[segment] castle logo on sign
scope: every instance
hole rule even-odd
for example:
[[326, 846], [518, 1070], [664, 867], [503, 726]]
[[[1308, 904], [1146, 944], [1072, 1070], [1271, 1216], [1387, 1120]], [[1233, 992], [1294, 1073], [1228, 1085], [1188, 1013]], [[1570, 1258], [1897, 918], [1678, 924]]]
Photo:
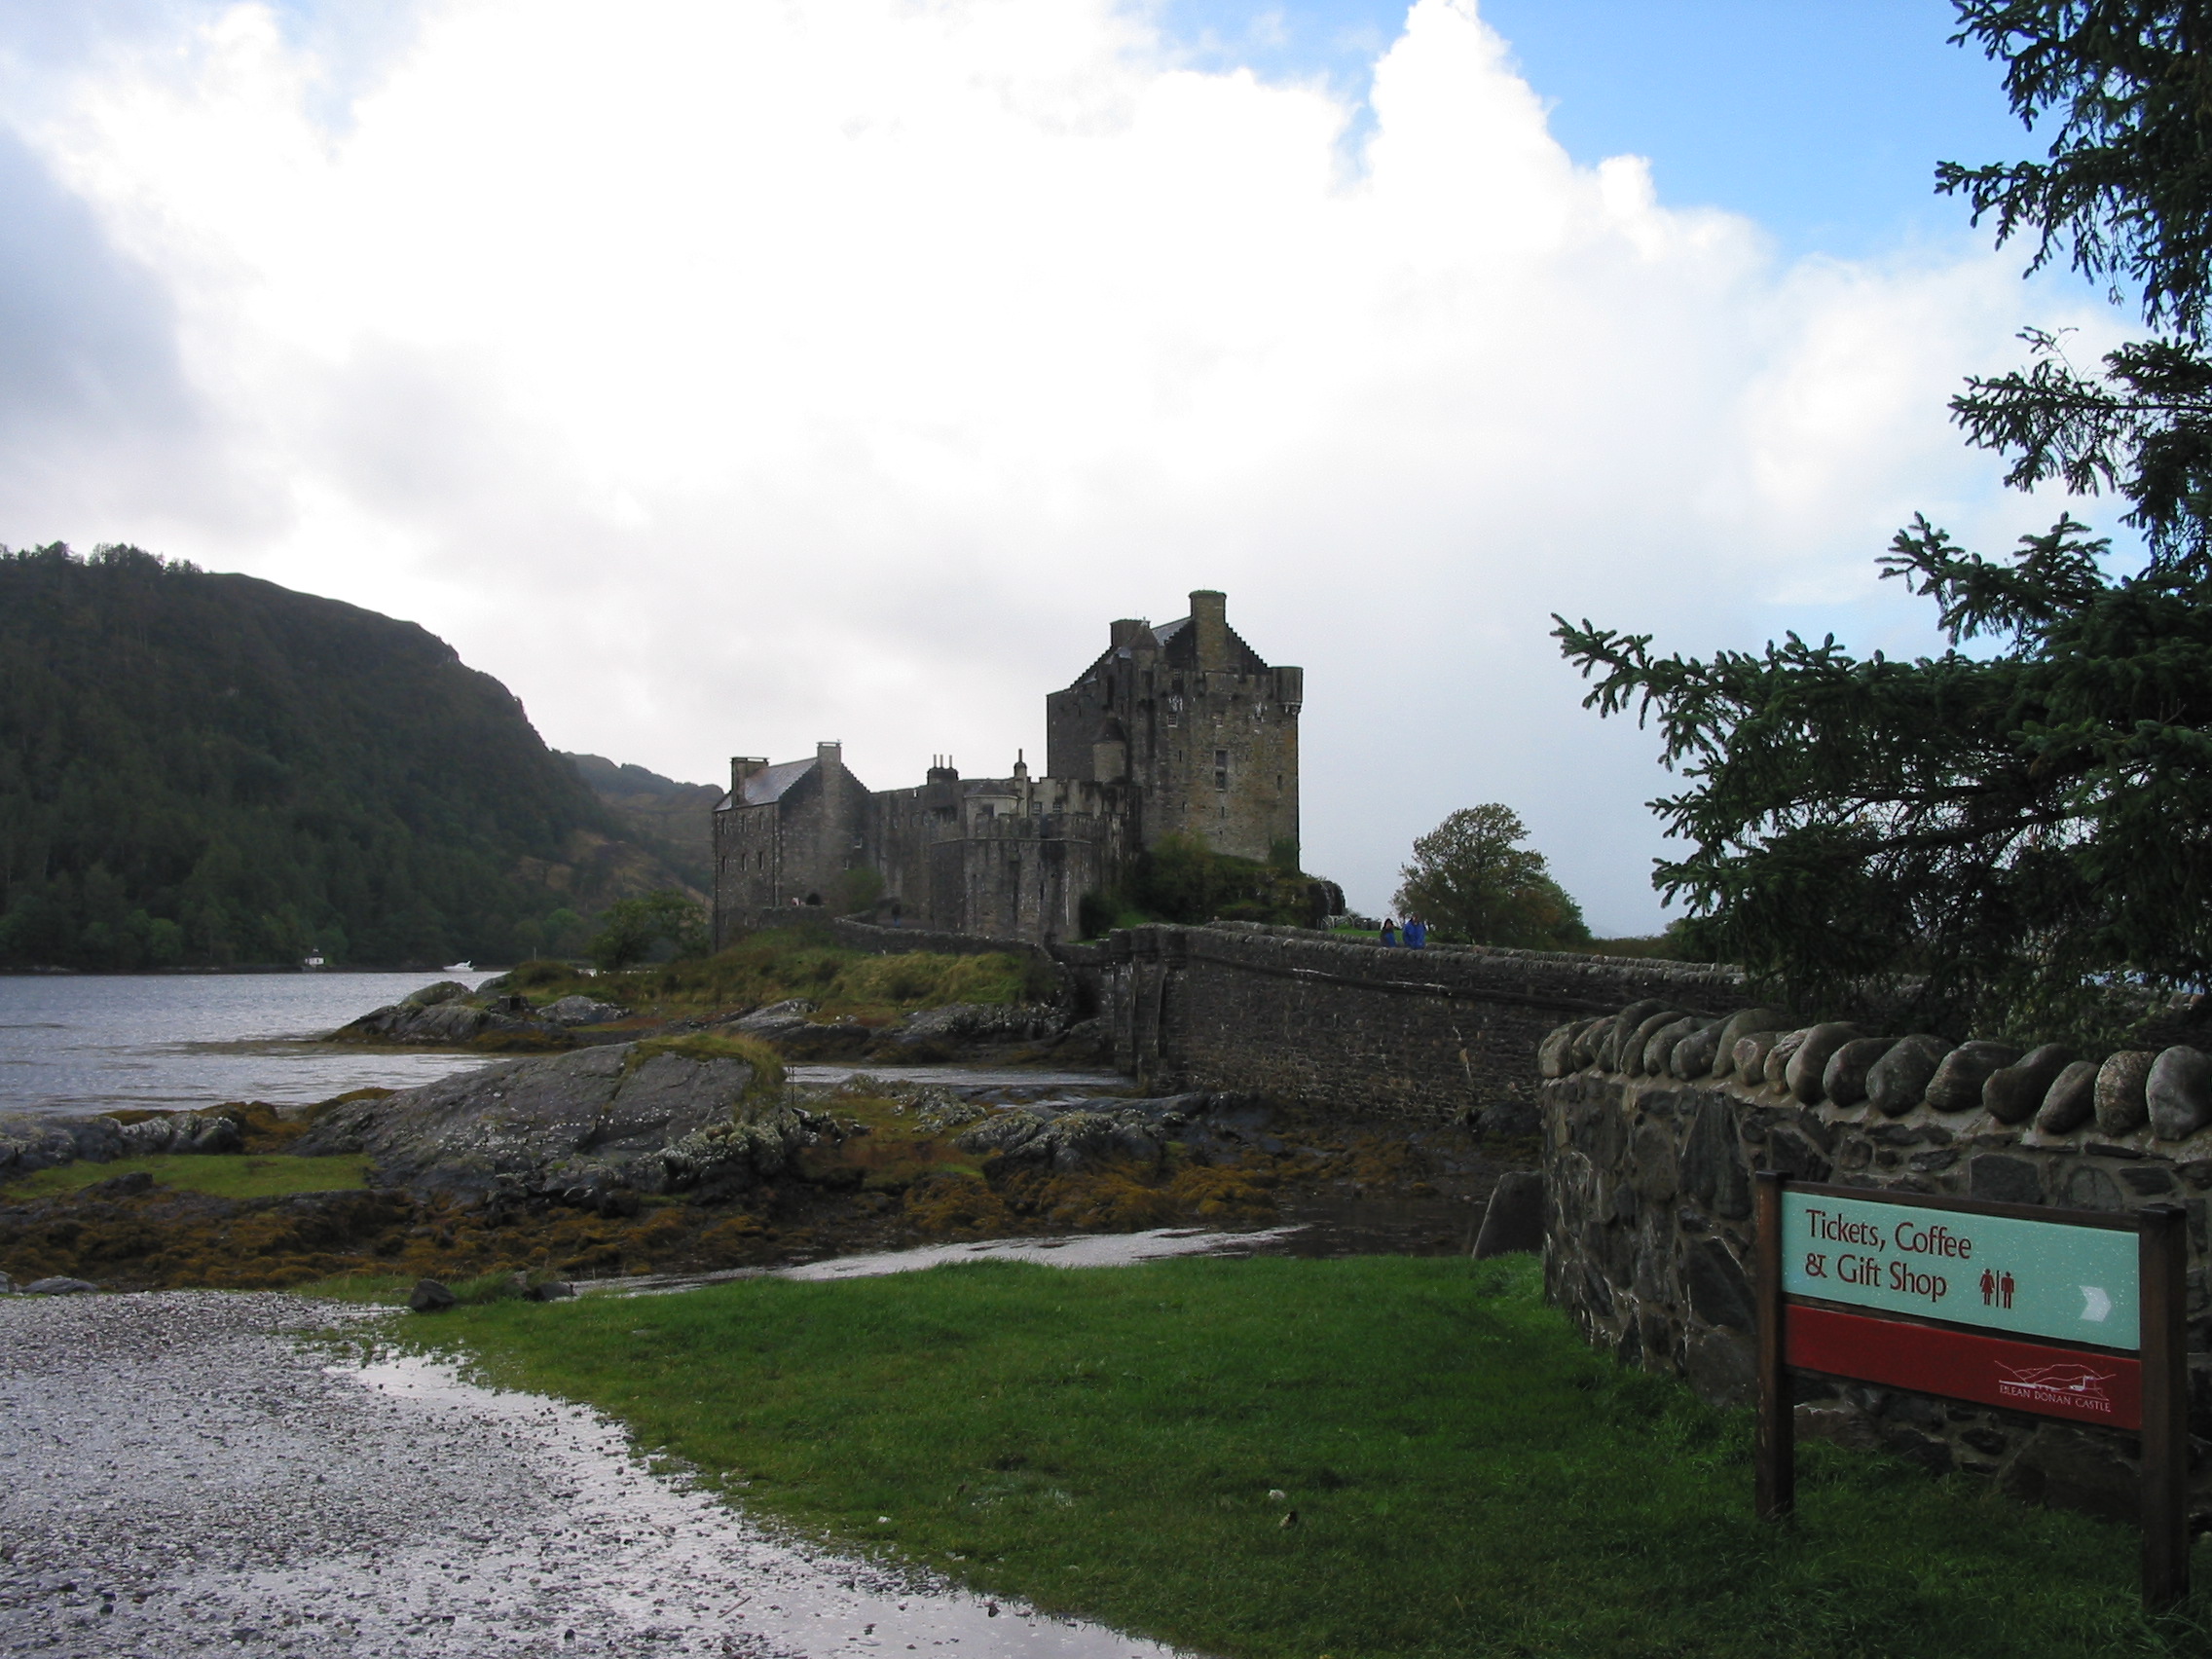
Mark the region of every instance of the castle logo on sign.
[[2112, 1416], [2115, 1405], [2105, 1385], [2113, 1381], [2118, 1373], [2072, 1361], [2040, 1366], [2014, 1367], [1998, 1361], [1997, 1392], [2004, 1398], [2041, 1407]]

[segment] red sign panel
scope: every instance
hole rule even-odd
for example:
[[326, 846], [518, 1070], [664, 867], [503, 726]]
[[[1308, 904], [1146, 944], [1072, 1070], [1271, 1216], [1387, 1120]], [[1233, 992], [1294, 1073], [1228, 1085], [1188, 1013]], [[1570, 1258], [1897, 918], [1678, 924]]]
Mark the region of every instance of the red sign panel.
[[1785, 1322], [1787, 1366], [2120, 1429], [2137, 1429], [2142, 1423], [2141, 1364], [2132, 1356], [2068, 1349], [1791, 1304]]

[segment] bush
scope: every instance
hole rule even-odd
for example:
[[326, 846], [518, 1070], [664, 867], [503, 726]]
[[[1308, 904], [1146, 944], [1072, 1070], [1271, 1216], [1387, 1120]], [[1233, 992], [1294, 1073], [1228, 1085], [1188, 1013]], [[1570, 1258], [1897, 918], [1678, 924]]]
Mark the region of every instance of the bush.
[[[1218, 852], [1196, 834], [1169, 834], [1138, 857], [1121, 890], [1086, 896], [1079, 908], [1079, 923], [1086, 937], [1096, 937], [1114, 927], [1159, 922], [1198, 925], [1217, 919], [1316, 928], [1344, 907], [1343, 891], [1333, 883], [1302, 873], [1292, 865], [1262, 863]], [[1295, 854], [1290, 842], [1277, 842], [1274, 854]]]
[[590, 952], [596, 965], [604, 971], [617, 971], [646, 958], [657, 943], [668, 942], [678, 957], [703, 955], [707, 947], [707, 925], [703, 907], [675, 890], [664, 890], [612, 903], [603, 917], [601, 930], [591, 942]]
[[571, 981], [576, 977], [576, 970], [569, 963], [545, 959], [534, 959], [520, 964], [504, 977], [503, 988], [515, 991], [524, 991]]

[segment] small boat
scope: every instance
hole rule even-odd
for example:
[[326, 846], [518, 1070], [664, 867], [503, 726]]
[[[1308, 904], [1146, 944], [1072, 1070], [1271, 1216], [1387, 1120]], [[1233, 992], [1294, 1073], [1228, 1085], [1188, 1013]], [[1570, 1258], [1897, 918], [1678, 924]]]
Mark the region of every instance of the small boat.
[[454, 964], [446, 965], [440, 971], [451, 974], [463, 974], [475, 972], [471, 961], [463, 961]]

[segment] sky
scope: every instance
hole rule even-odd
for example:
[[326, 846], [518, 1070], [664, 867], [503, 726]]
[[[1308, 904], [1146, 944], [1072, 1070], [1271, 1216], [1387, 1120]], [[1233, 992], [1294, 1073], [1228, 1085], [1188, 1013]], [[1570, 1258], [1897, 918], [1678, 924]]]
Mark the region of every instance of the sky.
[[1662, 926], [1649, 870], [1668, 846], [1645, 803], [1677, 786], [1633, 719], [1600, 720], [1550, 636], [1553, 612], [1652, 636], [1665, 650], [1751, 648], [1788, 630], [1903, 655], [1937, 647], [1926, 606], [1876, 580], [1875, 559], [1916, 511], [1996, 552], [2069, 504], [2003, 491], [1997, 460], [1963, 448], [1943, 406], [1965, 376], [2012, 366], [2022, 325], [2068, 328], [2079, 359], [2123, 336], [2127, 319], [2063, 273], [2035, 278], [1930, 186], [1935, 164], [2031, 154], [1990, 62], [1952, 45], [1945, 0], [803, 0], [774, 8], [693, 0], [0, 0], [0, 543], [126, 542], [419, 620], [519, 694], [548, 743], [714, 782], [734, 753], [792, 758], [831, 738], [870, 787], [911, 785], [938, 753], [977, 776], [1043, 756], [1043, 699], [1103, 649], [1111, 618], [1182, 616], [1192, 588], [1226, 589], [1232, 623], [1266, 659], [1304, 665], [1304, 862], [1381, 912], [1413, 839], [1461, 805], [1508, 803], [1602, 936]]

